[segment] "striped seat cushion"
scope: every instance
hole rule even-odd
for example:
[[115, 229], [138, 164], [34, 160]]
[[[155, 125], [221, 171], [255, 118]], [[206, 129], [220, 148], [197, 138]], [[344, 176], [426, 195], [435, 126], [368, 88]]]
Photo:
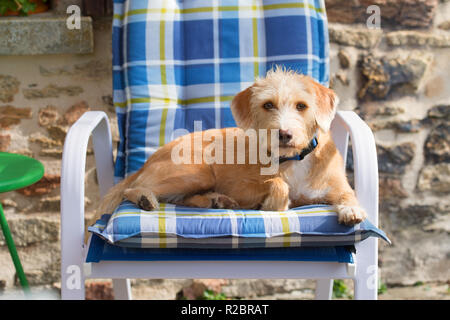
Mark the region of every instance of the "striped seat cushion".
[[151, 211], [143, 211], [131, 202], [124, 201], [115, 211], [112, 215], [105, 215], [92, 226], [88, 230], [107, 240], [111, 244], [127, 247], [156, 248], [201, 248], [218, 249], [278, 247], [327, 246], [339, 246], [350, 245], [363, 240], [370, 236], [379, 237], [389, 242], [384, 232], [375, 227], [367, 220], [353, 227], [337, 224], [337, 215], [332, 206], [321, 205], [304, 206], [281, 212], [250, 210], [207, 209], [184, 207], [166, 204], [161, 204], [158, 209]]

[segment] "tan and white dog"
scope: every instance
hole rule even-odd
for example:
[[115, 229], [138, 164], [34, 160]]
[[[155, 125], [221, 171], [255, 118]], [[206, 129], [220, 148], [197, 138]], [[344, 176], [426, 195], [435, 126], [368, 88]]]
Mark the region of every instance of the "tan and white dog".
[[[337, 150], [329, 132], [330, 125], [335, 115], [338, 99], [333, 91], [315, 82], [312, 78], [279, 68], [268, 72], [265, 78], [257, 79], [253, 85], [236, 95], [231, 104], [231, 110], [239, 128], [214, 129], [189, 134], [174, 140], [157, 150], [147, 161], [141, 169], [113, 187], [105, 197], [97, 211], [98, 214], [109, 213], [125, 198], [146, 210], [150, 210], [158, 206], [158, 201], [197, 207], [258, 209], [278, 211], [307, 204], [321, 203], [334, 205], [338, 213], [338, 222], [350, 225], [360, 222], [366, 218], [366, 213], [360, 206], [346, 178], [342, 157]], [[318, 145], [300, 161], [296, 160], [281, 161], [277, 171], [271, 174], [261, 174], [261, 169], [270, 165], [261, 161], [250, 163], [251, 150], [250, 141], [244, 130], [257, 130], [264, 129], [276, 133], [279, 157], [289, 157], [302, 153], [316, 136]], [[262, 138], [257, 147], [259, 153], [264, 144], [268, 149], [262, 154], [269, 156], [277, 153], [267, 135], [258, 134]], [[236, 160], [239, 156], [239, 149], [234, 149], [238, 141], [245, 141], [245, 162], [225, 161], [225, 157], [232, 153], [231, 159]], [[174, 161], [174, 154], [182, 156], [187, 162]], [[203, 155], [208, 149], [215, 162]], [[222, 139], [228, 143], [216, 143]]]

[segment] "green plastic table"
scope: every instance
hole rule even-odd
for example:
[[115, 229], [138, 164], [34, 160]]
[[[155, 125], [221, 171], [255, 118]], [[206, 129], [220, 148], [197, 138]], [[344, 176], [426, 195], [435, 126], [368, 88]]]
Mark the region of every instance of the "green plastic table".
[[[44, 173], [44, 166], [37, 160], [22, 155], [0, 152], [0, 193], [2, 193], [23, 188], [32, 184], [41, 179]], [[29, 289], [29, 285], [24, 272], [6, 219], [1, 204], [0, 205], [0, 224], [17, 273], [22, 288]]]

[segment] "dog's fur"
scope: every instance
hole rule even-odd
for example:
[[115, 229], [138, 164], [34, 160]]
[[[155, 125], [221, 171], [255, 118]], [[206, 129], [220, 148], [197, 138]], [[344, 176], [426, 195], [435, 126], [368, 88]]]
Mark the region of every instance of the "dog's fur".
[[[272, 175], [260, 175], [260, 169], [265, 166], [259, 162], [255, 164], [248, 164], [248, 147], [245, 164], [207, 164], [203, 157], [200, 164], [174, 164], [171, 158], [173, 149], [184, 143], [194, 142], [194, 134], [183, 136], [162, 147], [151, 156], [141, 169], [113, 187], [105, 197], [98, 209], [97, 213], [110, 213], [125, 198], [146, 210], [150, 210], [158, 206], [158, 201], [162, 201], [196, 207], [219, 208], [236, 208], [270, 210], [276, 211], [307, 204], [322, 203], [334, 205], [337, 209], [339, 222], [350, 225], [361, 222], [366, 216], [365, 211], [360, 207], [353, 191], [347, 181], [342, 158], [335, 146], [329, 131], [331, 123], [335, 115], [338, 99], [333, 91], [317, 83], [309, 77], [279, 68], [268, 72], [265, 78], [257, 79], [253, 85], [236, 95], [231, 104], [231, 110], [239, 128], [212, 129], [201, 133], [225, 140], [227, 132], [239, 136], [244, 134], [242, 129], [275, 129], [288, 133], [293, 138], [280, 144], [279, 151], [280, 156], [291, 156], [299, 153], [306, 148], [316, 133], [319, 145], [301, 161], [292, 160], [281, 163], [278, 172]], [[200, 148], [191, 148], [191, 160], [196, 153], [204, 151], [214, 140], [201, 142]], [[227, 144], [223, 144], [223, 154], [226, 154]], [[266, 108], [268, 101], [270, 108]]]

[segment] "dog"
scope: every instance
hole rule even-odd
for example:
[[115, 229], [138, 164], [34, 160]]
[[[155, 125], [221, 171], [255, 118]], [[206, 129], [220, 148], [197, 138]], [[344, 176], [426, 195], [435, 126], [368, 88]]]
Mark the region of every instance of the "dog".
[[[255, 83], [235, 96], [231, 103], [231, 111], [239, 128], [212, 129], [188, 134], [174, 140], [160, 148], [151, 156], [140, 170], [129, 176], [113, 187], [103, 199], [97, 211], [98, 214], [111, 213], [125, 198], [147, 211], [157, 208], [160, 201], [181, 205], [206, 208], [253, 209], [280, 211], [303, 205], [319, 203], [332, 205], [336, 208], [339, 223], [353, 225], [366, 219], [366, 212], [359, 204], [353, 190], [347, 180], [342, 157], [336, 148], [330, 133], [330, 126], [336, 112], [338, 97], [332, 90], [316, 82], [308, 76], [278, 67], [269, 71], [265, 77], [256, 79]], [[278, 170], [269, 174], [260, 173], [271, 166], [260, 159], [250, 162], [254, 150], [278, 163]], [[257, 146], [250, 146], [249, 130], [257, 132]], [[236, 161], [240, 154], [236, 148], [239, 141], [245, 141], [245, 151], [241, 152], [241, 162]], [[209, 150], [209, 158], [203, 155]], [[228, 164], [225, 158], [232, 161]], [[263, 134], [258, 132], [266, 130]]]

